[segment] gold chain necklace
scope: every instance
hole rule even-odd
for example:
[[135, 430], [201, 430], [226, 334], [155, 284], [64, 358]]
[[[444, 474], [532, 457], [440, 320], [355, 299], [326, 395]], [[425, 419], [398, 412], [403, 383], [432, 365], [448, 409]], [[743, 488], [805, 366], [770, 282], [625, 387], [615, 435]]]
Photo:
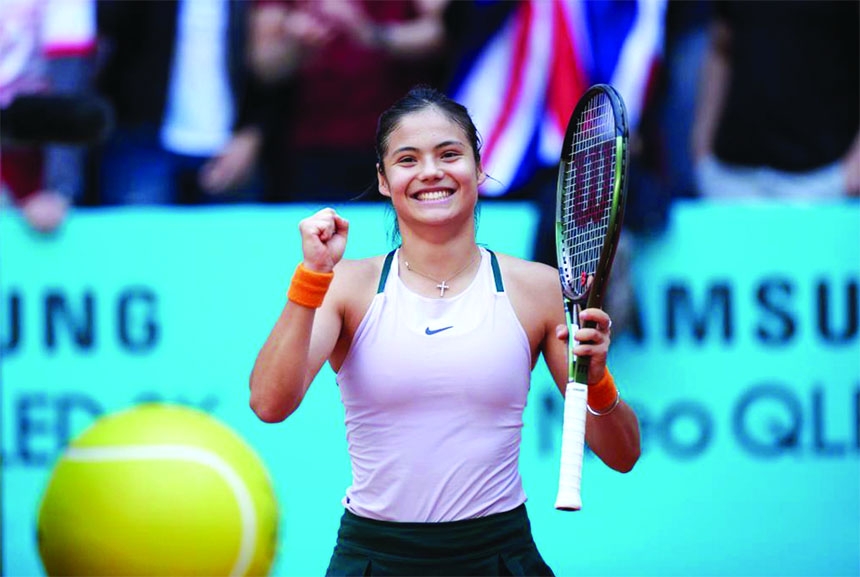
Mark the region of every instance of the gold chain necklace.
[[404, 259], [404, 266], [410, 271], [437, 283], [436, 288], [440, 289], [440, 297], [444, 297], [444, 292], [451, 287], [446, 283], [455, 279], [473, 264], [480, 254], [479, 250], [469, 261], [466, 265], [454, 273], [446, 280], [439, 281], [436, 279], [412, 267], [407, 260]]

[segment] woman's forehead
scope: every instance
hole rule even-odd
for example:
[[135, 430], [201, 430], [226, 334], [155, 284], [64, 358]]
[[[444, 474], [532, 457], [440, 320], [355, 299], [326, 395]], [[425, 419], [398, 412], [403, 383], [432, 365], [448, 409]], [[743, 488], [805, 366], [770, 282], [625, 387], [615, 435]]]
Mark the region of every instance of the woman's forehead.
[[424, 109], [404, 115], [390, 135], [389, 144], [392, 144], [395, 140], [399, 141], [411, 139], [424, 139], [437, 137], [446, 140], [454, 139], [466, 142], [465, 133], [461, 126], [442, 111], [434, 107], [429, 107]]

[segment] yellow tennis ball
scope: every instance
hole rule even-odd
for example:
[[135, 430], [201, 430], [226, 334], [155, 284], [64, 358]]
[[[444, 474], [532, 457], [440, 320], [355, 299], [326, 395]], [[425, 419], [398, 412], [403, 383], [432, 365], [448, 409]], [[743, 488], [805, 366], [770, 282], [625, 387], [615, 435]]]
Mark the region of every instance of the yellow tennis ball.
[[40, 556], [48, 575], [127, 576], [175, 576], [268, 575], [275, 555], [279, 515], [276, 498], [266, 468], [255, 452], [232, 430], [205, 412], [181, 406], [165, 404], [146, 404], [100, 418], [69, 445], [56, 464], [44, 494], [38, 516], [38, 540]]

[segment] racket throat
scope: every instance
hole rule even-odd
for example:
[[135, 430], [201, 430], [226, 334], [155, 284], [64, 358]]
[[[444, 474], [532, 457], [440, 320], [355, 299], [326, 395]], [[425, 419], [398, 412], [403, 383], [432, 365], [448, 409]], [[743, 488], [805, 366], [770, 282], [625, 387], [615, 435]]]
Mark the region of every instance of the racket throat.
[[574, 352], [574, 348], [578, 343], [573, 336], [580, 326], [580, 313], [583, 308], [579, 300], [569, 300], [565, 299], [566, 318], [569, 330], [568, 345], [568, 373], [570, 381], [587, 385], [588, 381], [588, 373], [590, 362], [590, 357], [578, 357]]

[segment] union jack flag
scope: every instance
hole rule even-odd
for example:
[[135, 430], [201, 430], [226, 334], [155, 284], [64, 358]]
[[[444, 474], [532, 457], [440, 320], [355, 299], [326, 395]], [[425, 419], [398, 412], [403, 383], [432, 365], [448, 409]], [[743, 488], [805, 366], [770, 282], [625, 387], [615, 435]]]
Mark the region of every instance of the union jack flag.
[[[483, 139], [482, 159], [485, 171], [490, 177], [481, 188], [481, 195], [492, 197], [501, 196], [525, 182], [539, 168], [557, 164], [567, 121], [578, 99], [591, 84], [609, 83], [619, 91], [627, 107], [631, 130], [635, 130], [645, 102], [652, 72], [662, 55], [666, 0], [522, 0], [512, 3], [502, 1], [509, 7], [507, 16], [480, 48], [467, 58], [449, 91], [453, 98], [468, 108]], [[477, 2], [486, 6], [493, 2]]]

